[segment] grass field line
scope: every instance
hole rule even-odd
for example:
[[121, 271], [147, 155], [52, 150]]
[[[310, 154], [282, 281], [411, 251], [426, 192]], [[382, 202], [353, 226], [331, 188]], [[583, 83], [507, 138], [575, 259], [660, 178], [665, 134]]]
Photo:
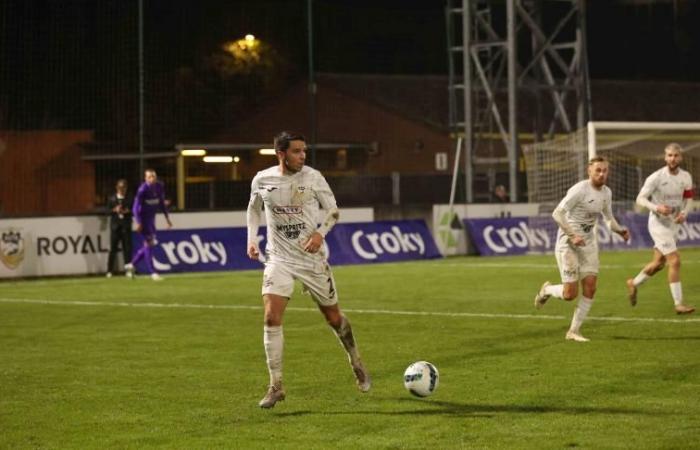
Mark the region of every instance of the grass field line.
[[[70, 300], [56, 300], [17, 298], [0, 298], [0, 303], [11, 303], [74, 306], [101, 306], [147, 308], [200, 309], [241, 310], [251, 310], [262, 311], [262, 306], [238, 305], [193, 304], [173, 303], [155, 303], [86, 301]], [[342, 308], [347, 312], [359, 314], [370, 314], [408, 316], [458, 317], [475, 318], [537, 320], [562, 320], [568, 317], [557, 315], [523, 314], [488, 313], [446, 312], [442, 311], [418, 311]], [[669, 319], [665, 318], [602, 317], [589, 316], [587, 320], [607, 322], [633, 322], [656, 323], [679, 323], [700, 322], [700, 318]], [[317, 312], [317, 308], [287, 307], [286, 310], [304, 312]]]
[[[431, 263], [442, 266], [459, 267], [486, 268], [517, 268], [556, 269], [556, 263], [534, 263], [496, 262], [473, 262], [469, 261], [451, 262], [448, 260], [438, 260]], [[600, 264], [599, 269], [617, 269], [635, 267], [643, 267], [644, 264], [636, 264], [632, 265], [628, 264]], [[683, 265], [692, 265], [700, 263], [700, 260], [683, 260]]]
[[[392, 265], [402, 264], [437, 265], [444, 267], [492, 268], [517, 269], [546, 269], [557, 270], [556, 264], [553, 260], [551, 263], [483, 262], [483, 258], [475, 258], [457, 262], [449, 261], [453, 258], [444, 258], [428, 261], [407, 261], [381, 264]], [[100, 284], [105, 282], [105, 278], [100, 275], [90, 275], [88, 276], [71, 276], [48, 278], [26, 279], [15, 280], [9, 279], [0, 279], [0, 286], [21, 286], [66, 285], [74, 285], [77, 279], [83, 284], [90, 283]], [[253, 272], [262, 271], [262, 268], [236, 272], [224, 271], [203, 272], [169, 273], [163, 276], [177, 279], [184, 278], [216, 278], [229, 276], [234, 273]], [[638, 264], [602, 264], [598, 267], [602, 269], [640, 268], [644, 266], [644, 261]], [[332, 267], [334, 271], [341, 271], [346, 268], [354, 268], [359, 265], [340, 265]], [[683, 260], [683, 265], [691, 265], [700, 264], [700, 260]], [[145, 275], [138, 275], [137, 280], [146, 280], [150, 282], [150, 278]]]

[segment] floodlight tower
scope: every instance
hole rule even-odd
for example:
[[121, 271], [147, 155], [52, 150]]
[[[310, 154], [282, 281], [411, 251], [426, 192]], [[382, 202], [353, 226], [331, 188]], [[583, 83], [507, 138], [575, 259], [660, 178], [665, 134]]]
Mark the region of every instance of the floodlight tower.
[[[511, 202], [519, 201], [518, 166], [521, 131], [529, 132], [535, 141], [561, 132], [568, 133], [585, 126], [591, 115], [589, 82], [586, 53], [585, 0], [447, 0], [446, 15], [447, 24], [449, 115], [451, 128], [459, 149], [462, 145], [465, 152], [466, 202], [474, 202], [474, 171], [487, 172], [491, 188], [496, 167], [507, 162]], [[497, 156], [498, 148], [505, 149], [506, 157]], [[519, 123], [526, 130], [518, 130]]]

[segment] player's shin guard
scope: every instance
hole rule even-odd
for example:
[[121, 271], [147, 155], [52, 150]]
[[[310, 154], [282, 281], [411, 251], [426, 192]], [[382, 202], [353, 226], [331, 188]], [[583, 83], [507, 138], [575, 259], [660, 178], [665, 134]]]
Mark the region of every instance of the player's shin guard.
[[340, 326], [337, 328], [333, 327], [333, 329], [348, 355], [351, 364], [356, 364], [360, 357], [355, 341], [349, 320], [343, 315]]
[[153, 274], [155, 273], [153, 266], [153, 247], [149, 245], [145, 246], [144, 247], [145, 251], [144, 256], [145, 261], [148, 271], [148, 273]]
[[682, 287], [681, 282], [674, 282], [669, 284], [669, 286], [674, 303], [676, 306], [681, 305], [683, 304], [683, 300]]
[[556, 285], [550, 285], [545, 288], [545, 294], [556, 298], [562, 299], [563, 297], [564, 285], [562, 284], [558, 284]]
[[284, 339], [282, 326], [264, 326], [264, 344], [267, 360], [267, 364], [270, 377], [270, 386], [278, 386], [282, 380], [282, 364]]
[[570, 332], [571, 331], [578, 333], [580, 328], [582, 324], [586, 318], [594, 300], [582, 296], [580, 299], [576, 309], [573, 316], [570, 328]]
[[146, 255], [146, 249], [149, 248], [145, 245], [144, 244], [137, 252], [133, 257], [131, 261], [131, 265], [136, 265], [142, 258], [143, 260], [145, 253]]
[[634, 287], [635, 286], [640, 286], [650, 278], [650, 276], [645, 273], [643, 269], [633, 280]]

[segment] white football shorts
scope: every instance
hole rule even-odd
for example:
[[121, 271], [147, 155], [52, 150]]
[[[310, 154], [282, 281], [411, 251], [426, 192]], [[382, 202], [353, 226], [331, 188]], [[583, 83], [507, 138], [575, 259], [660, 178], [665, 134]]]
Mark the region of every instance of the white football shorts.
[[322, 306], [330, 306], [335, 305], [338, 301], [335, 281], [330, 266], [326, 263], [319, 264], [316, 270], [276, 261], [268, 261], [264, 271], [262, 290], [262, 295], [269, 294], [278, 295], [284, 297], [290, 298], [294, 290], [294, 284], [295, 280], [299, 280], [302, 284], [305, 292], [308, 292], [316, 303]]
[[675, 237], [677, 226], [673, 221], [668, 218], [662, 219], [653, 214], [650, 214], [648, 224], [648, 229], [654, 243], [654, 248], [660, 251], [663, 255], [667, 255], [676, 251], [677, 251], [676, 239]]
[[582, 247], [575, 247], [570, 244], [566, 235], [562, 235], [555, 246], [555, 254], [562, 282], [567, 283], [576, 282], [585, 277], [591, 275], [597, 275], [599, 271], [599, 256], [597, 240], [593, 238], [587, 241], [586, 245]]

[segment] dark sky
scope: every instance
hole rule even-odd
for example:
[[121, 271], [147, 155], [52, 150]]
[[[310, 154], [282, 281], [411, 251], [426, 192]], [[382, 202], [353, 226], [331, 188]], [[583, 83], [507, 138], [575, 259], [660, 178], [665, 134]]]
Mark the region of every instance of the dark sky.
[[[134, 110], [138, 89], [138, 39], [137, 0], [0, 0], [0, 127], [85, 126], [91, 117], [127, 117]], [[203, 66], [206, 57], [221, 48], [221, 44], [252, 33], [275, 49], [287, 63], [286, 77], [297, 80], [307, 74], [307, 0], [143, 0], [145, 7], [144, 29], [145, 33], [144, 51], [148, 100], [172, 96], [171, 92], [157, 92], [161, 83], [175, 79], [175, 74]], [[320, 72], [401, 74], [447, 74], [445, 0], [314, 0], [314, 68]], [[700, 81], [700, 1], [588, 0], [587, 20], [589, 67], [592, 78], [644, 80]], [[551, 24], [551, 12], [560, 2], [546, 1], [545, 22]], [[134, 124], [114, 124], [114, 128], [125, 128]], [[250, 86], [253, 93], [259, 86]]]
[[[444, 0], [314, 0], [315, 63], [318, 70], [327, 72], [441, 74], [447, 71]], [[700, 79], [700, 1], [589, 0], [587, 4], [588, 38], [590, 69], [593, 78], [692, 80]], [[268, 40], [287, 55], [306, 65], [306, 0], [172, 1], [168, 2], [151, 0], [150, 16], [159, 15], [158, 24], [163, 33], [195, 27], [200, 49], [224, 38], [213, 30], [225, 30], [232, 35], [250, 32]], [[556, 2], [544, 2], [549, 9], [556, 8]], [[156, 4], [168, 5], [159, 9]]]
[[[314, 48], [316, 69], [324, 72], [444, 74], [447, 69], [444, 0], [314, 0]], [[590, 71], [594, 78], [700, 80], [700, 1], [588, 0], [587, 10]], [[145, 8], [146, 56], [167, 66], [196, 64], [202, 55], [209, 53], [223, 42], [251, 33], [268, 42], [286, 57], [305, 69], [307, 60], [306, 0], [144, 0]], [[41, 49], [52, 49], [47, 58], [59, 58], [68, 65], [84, 64], [84, 58], [105, 58], [109, 52], [124, 53], [123, 63], [130, 64], [129, 55], [135, 53], [137, 42], [136, 0], [5, 0], [0, 3], [0, 62], [7, 69], [28, 70], [47, 63]], [[549, 11], [556, 7], [557, 2], [545, 2]]]
[[[447, 70], [444, 0], [314, 0], [314, 48], [316, 69], [324, 72], [444, 74]], [[593, 78], [689, 80], [700, 80], [700, 1], [588, 0], [587, 5], [589, 67]], [[160, 40], [169, 41], [168, 49], [177, 57], [186, 57], [190, 51], [201, 52], [221, 41], [250, 32], [270, 42], [284, 54], [306, 67], [307, 48], [306, 33], [306, 0], [245, 0], [231, 1], [213, 0], [187, 1], [145, 0], [147, 7], [147, 22]], [[544, 2], [548, 9], [556, 8], [556, 2]]]

